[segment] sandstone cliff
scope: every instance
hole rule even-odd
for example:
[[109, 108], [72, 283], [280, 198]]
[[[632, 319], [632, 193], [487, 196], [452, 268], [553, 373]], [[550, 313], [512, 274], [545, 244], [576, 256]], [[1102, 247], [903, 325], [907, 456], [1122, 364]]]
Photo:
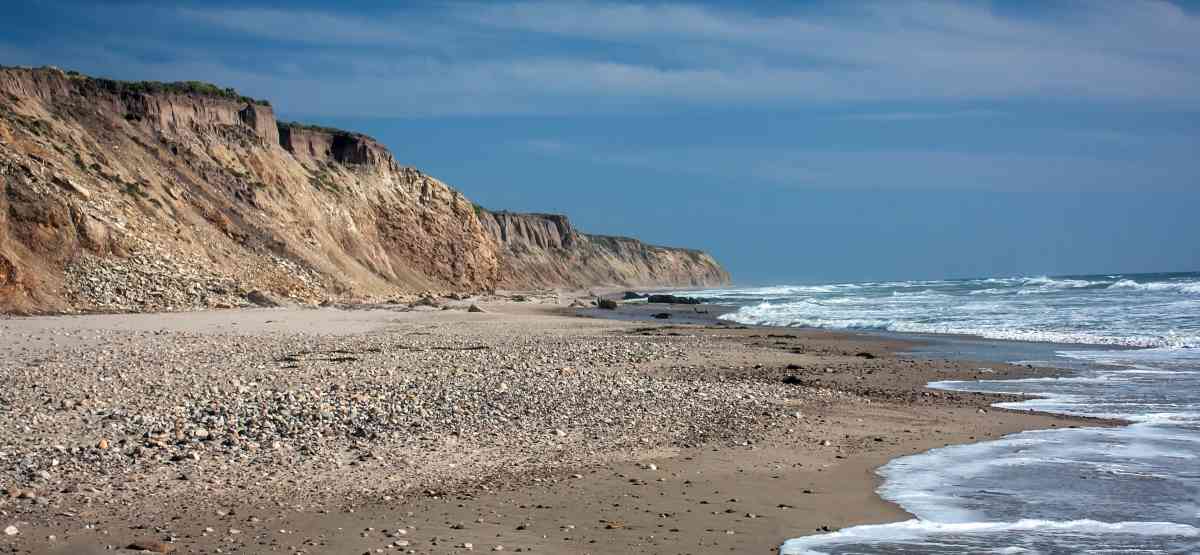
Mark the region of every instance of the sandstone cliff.
[[245, 293], [258, 289], [304, 301], [385, 298], [405, 293], [596, 285], [714, 285], [728, 279], [714, 260], [698, 252], [646, 246], [634, 240], [589, 236], [573, 231], [563, 218], [554, 243], [532, 248], [550, 235], [520, 231], [518, 221], [558, 221], [555, 217], [502, 215], [479, 211], [460, 193], [420, 171], [399, 165], [384, 146], [361, 134], [277, 121], [269, 104], [201, 83], [131, 83], [92, 78], [51, 68], [1, 68], [0, 73], [0, 312], [179, 309], [242, 304]]
[[521, 214], [479, 210], [479, 219], [491, 237], [501, 245], [499, 286], [504, 288], [539, 287], [585, 287], [599, 285], [652, 287], [666, 285], [689, 287], [717, 286], [729, 283], [729, 276], [711, 256], [701, 251], [648, 245], [632, 238], [586, 234], [576, 231], [565, 216], [545, 214]]

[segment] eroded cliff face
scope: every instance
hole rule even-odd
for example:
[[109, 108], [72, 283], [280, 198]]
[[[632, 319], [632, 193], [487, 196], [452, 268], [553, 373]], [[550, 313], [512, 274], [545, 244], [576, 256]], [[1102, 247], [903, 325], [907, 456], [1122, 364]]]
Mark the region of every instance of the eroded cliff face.
[[499, 285], [504, 288], [621, 286], [630, 287], [711, 287], [729, 284], [730, 276], [709, 254], [696, 250], [653, 246], [631, 238], [578, 233], [565, 216], [545, 214], [522, 214], [479, 210], [479, 219], [492, 238], [501, 246]]
[[[684, 285], [695, 281], [675, 271], [654, 271], [622, 256], [656, 256], [633, 245], [607, 245], [565, 227], [557, 246], [546, 245], [536, 263], [495, 231], [499, 220], [481, 215], [461, 193], [415, 169], [400, 166], [384, 146], [361, 134], [277, 122], [269, 105], [203, 84], [169, 85], [118, 82], [90, 78], [53, 69], [0, 68], [0, 312], [33, 312], [79, 310], [162, 310], [243, 304], [246, 292], [257, 289], [303, 301], [388, 298], [399, 294], [640, 282], [643, 277], [672, 280], [645, 284]], [[569, 273], [576, 266], [599, 278], [603, 264], [594, 254], [618, 264], [608, 275], [630, 279], [596, 281]], [[551, 234], [521, 233], [509, 237], [534, 237]], [[554, 262], [553, 256], [567, 256], [571, 261]]]

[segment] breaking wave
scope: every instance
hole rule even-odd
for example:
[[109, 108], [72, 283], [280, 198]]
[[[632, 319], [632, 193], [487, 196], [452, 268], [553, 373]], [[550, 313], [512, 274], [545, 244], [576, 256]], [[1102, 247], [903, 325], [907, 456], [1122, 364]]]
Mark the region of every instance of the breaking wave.
[[1136, 553], [1175, 554], [1200, 552], [1200, 474], [1194, 470], [1200, 457], [1200, 273], [1184, 273], [862, 283], [722, 290], [702, 295], [738, 307], [723, 318], [748, 324], [909, 333], [969, 335], [1016, 342], [952, 341], [947, 345], [987, 344], [979, 353], [1003, 353], [1003, 359], [1076, 369], [1070, 375], [1012, 380], [946, 381], [929, 384], [934, 388], [1011, 394], [1023, 400], [1000, 403], [999, 407], [1126, 420], [1129, 426], [1029, 431], [979, 443], [951, 446], [893, 460], [878, 471], [884, 481], [878, 492], [917, 517], [906, 522], [850, 527], [839, 531], [790, 540], [780, 547], [780, 554]]
[[1200, 348], [1200, 323], [1177, 315], [1200, 307], [1200, 298], [1192, 299], [1188, 295], [1200, 295], [1200, 274], [1167, 274], [1133, 276], [1087, 276], [1064, 278], [1037, 277], [819, 285], [723, 290], [696, 293], [740, 308], [721, 318], [745, 324], [930, 334], [970, 335], [999, 340], [1154, 348]]

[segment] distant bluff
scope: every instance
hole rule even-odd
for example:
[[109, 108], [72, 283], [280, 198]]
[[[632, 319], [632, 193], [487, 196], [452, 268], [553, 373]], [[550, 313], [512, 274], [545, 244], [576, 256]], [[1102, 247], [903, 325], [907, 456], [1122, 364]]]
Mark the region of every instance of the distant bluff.
[[589, 235], [576, 231], [564, 216], [483, 211], [450, 186], [413, 168], [401, 166], [381, 143], [359, 133], [277, 121], [269, 103], [204, 83], [124, 82], [93, 78], [53, 68], [0, 68], [0, 311], [28, 313], [85, 310], [173, 310], [245, 304], [245, 296], [256, 289], [302, 302], [373, 300], [429, 292], [473, 292], [497, 289], [609, 286], [714, 286], [728, 283], [729, 276], [712, 257], [700, 251], [651, 246], [634, 239]]

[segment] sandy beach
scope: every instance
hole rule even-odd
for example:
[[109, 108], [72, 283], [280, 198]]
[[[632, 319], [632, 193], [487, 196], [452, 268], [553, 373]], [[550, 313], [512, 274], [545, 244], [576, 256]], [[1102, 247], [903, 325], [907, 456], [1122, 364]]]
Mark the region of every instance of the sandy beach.
[[441, 307], [295, 308], [0, 319], [0, 416], [0, 524], [17, 534], [0, 536], [0, 548], [13, 553], [99, 553], [127, 549], [188, 553], [458, 553], [473, 551], [557, 553], [773, 553], [784, 540], [825, 529], [908, 518], [901, 510], [877, 497], [874, 469], [892, 458], [945, 445], [992, 438], [1021, 430], [1078, 425], [1084, 420], [988, 408], [999, 396], [925, 390], [930, 380], [1046, 376], [1054, 371], [990, 363], [914, 360], [894, 355], [907, 344], [870, 337], [811, 330], [752, 328], [720, 323], [691, 306], [632, 308], [619, 319], [600, 319], [593, 309], [570, 309], [562, 295], [529, 296], [527, 302], [479, 302], [485, 313], [468, 312], [469, 301], [445, 301]]

